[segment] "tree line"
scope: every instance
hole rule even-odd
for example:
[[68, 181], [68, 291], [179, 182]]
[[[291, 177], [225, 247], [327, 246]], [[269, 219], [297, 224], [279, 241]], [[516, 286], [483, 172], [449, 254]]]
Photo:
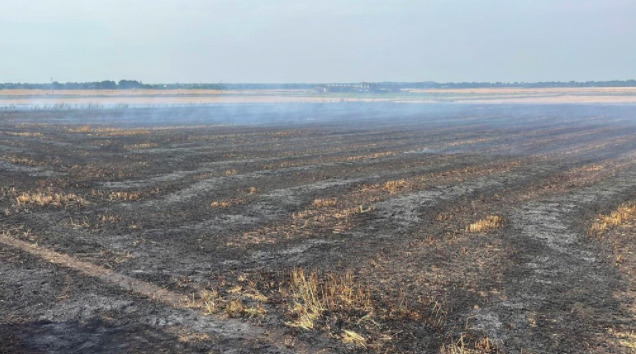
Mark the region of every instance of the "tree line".
[[54, 81], [51, 83], [0, 83], [0, 89], [31, 89], [54, 90], [119, 90], [142, 89], [153, 89], [157, 90], [176, 89], [206, 89], [219, 90], [226, 89], [224, 85], [220, 84], [181, 84], [177, 83], [165, 84], [145, 84], [141, 81], [133, 80], [119, 80], [118, 82], [107, 80], [104, 81], [88, 82], [71, 82], [61, 83]]
[[[0, 83], [0, 89], [31, 89], [54, 90], [126, 90], [137, 89], [170, 90], [178, 89], [193, 90], [199, 89], [216, 90], [253, 90], [276, 89], [313, 89], [321, 85], [330, 85], [330, 83], [208, 83], [171, 83], [145, 84], [141, 81], [133, 80], [124, 80], [114, 81], [106, 80], [93, 82], [72, 82], [60, 83], [56, 81], [49, 83]], [[579, 82], [575, 81], [563, 82], [559, 81], [541, 82], [455, 82], [441, 83], [429, 81], [425, 82], [381, 82], [373, 83], [383, 88], [390, 89], [408, 89], [412, 88], [427, 89], [462, 88], [563, 88], [586, 87], [636, 87], [636, 80], [611, 80], [609, 81], [591, 81]]]

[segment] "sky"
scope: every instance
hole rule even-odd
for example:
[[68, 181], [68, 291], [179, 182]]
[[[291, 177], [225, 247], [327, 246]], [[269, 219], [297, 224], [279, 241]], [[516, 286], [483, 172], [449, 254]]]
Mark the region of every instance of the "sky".
[[368, 81], [509, 82], [619, 80], [636, 78], [636, 1], [630, 0], [158, 0], [0, 0], [0, 82], [68, 82], [134, 79], [147, 83], [188, 82], [353, 82]]

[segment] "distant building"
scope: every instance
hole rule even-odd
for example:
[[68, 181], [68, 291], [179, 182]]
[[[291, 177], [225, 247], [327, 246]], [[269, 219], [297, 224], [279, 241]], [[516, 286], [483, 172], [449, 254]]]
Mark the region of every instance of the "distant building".
[[398, 92], [402, 91], [398, 88], [388, 88], [382, 87], [380, 84], [374, 83], [363, 82], [358, 84], [329, 84], [317, 86], [316, 89], [317, 92], [326, 93], [344, 93], [342, 92], [351, 93], [381, 93]]

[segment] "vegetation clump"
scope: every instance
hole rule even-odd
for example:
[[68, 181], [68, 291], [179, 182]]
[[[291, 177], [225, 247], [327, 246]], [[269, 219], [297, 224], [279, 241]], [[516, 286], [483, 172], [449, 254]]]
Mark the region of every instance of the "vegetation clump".
[[63, 193], [41, 192], [23, 192], [15, 198], [17, 207], [18, 206], [34, 205], [41, 206], [66, 207], [72, 205], [85, 205], [89, 203], [83, 198], [73, 193]]
[[606, 230], [623, 224], [626, 222], [631, 221], [636, 219], [636, 202], [631, 202], [620, 205], [617, 209], [606, 215], [599, 215], [590, 228], [588, 232], [591, 235], [599, 237], [603, 235]]
[[503, 217], [496, 215], [491, 215], [486, 218], [478, 221], [471, 224], [467, 227], [467, 231], [473, 233], [479, 233], [492, 231], [503, 227], [504, 223]]

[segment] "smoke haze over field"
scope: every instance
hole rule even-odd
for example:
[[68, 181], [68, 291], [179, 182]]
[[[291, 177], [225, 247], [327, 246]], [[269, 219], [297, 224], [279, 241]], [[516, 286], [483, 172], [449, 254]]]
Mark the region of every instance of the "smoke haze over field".
[[636, 42], [636, 2], [625, 0], [485, 1], [334, 1], [249, 0], [231, 1], [193, 1], [159, 0], [155, 1], [5, 0], [0, 6], [0, 82], [45, 82], [51, 77], [61, 82], [128, 78], [154, 82], [315, 82], [396, 81], [490, 81], [609, 80], [635, 77], [636, 48], [631, 44]]

